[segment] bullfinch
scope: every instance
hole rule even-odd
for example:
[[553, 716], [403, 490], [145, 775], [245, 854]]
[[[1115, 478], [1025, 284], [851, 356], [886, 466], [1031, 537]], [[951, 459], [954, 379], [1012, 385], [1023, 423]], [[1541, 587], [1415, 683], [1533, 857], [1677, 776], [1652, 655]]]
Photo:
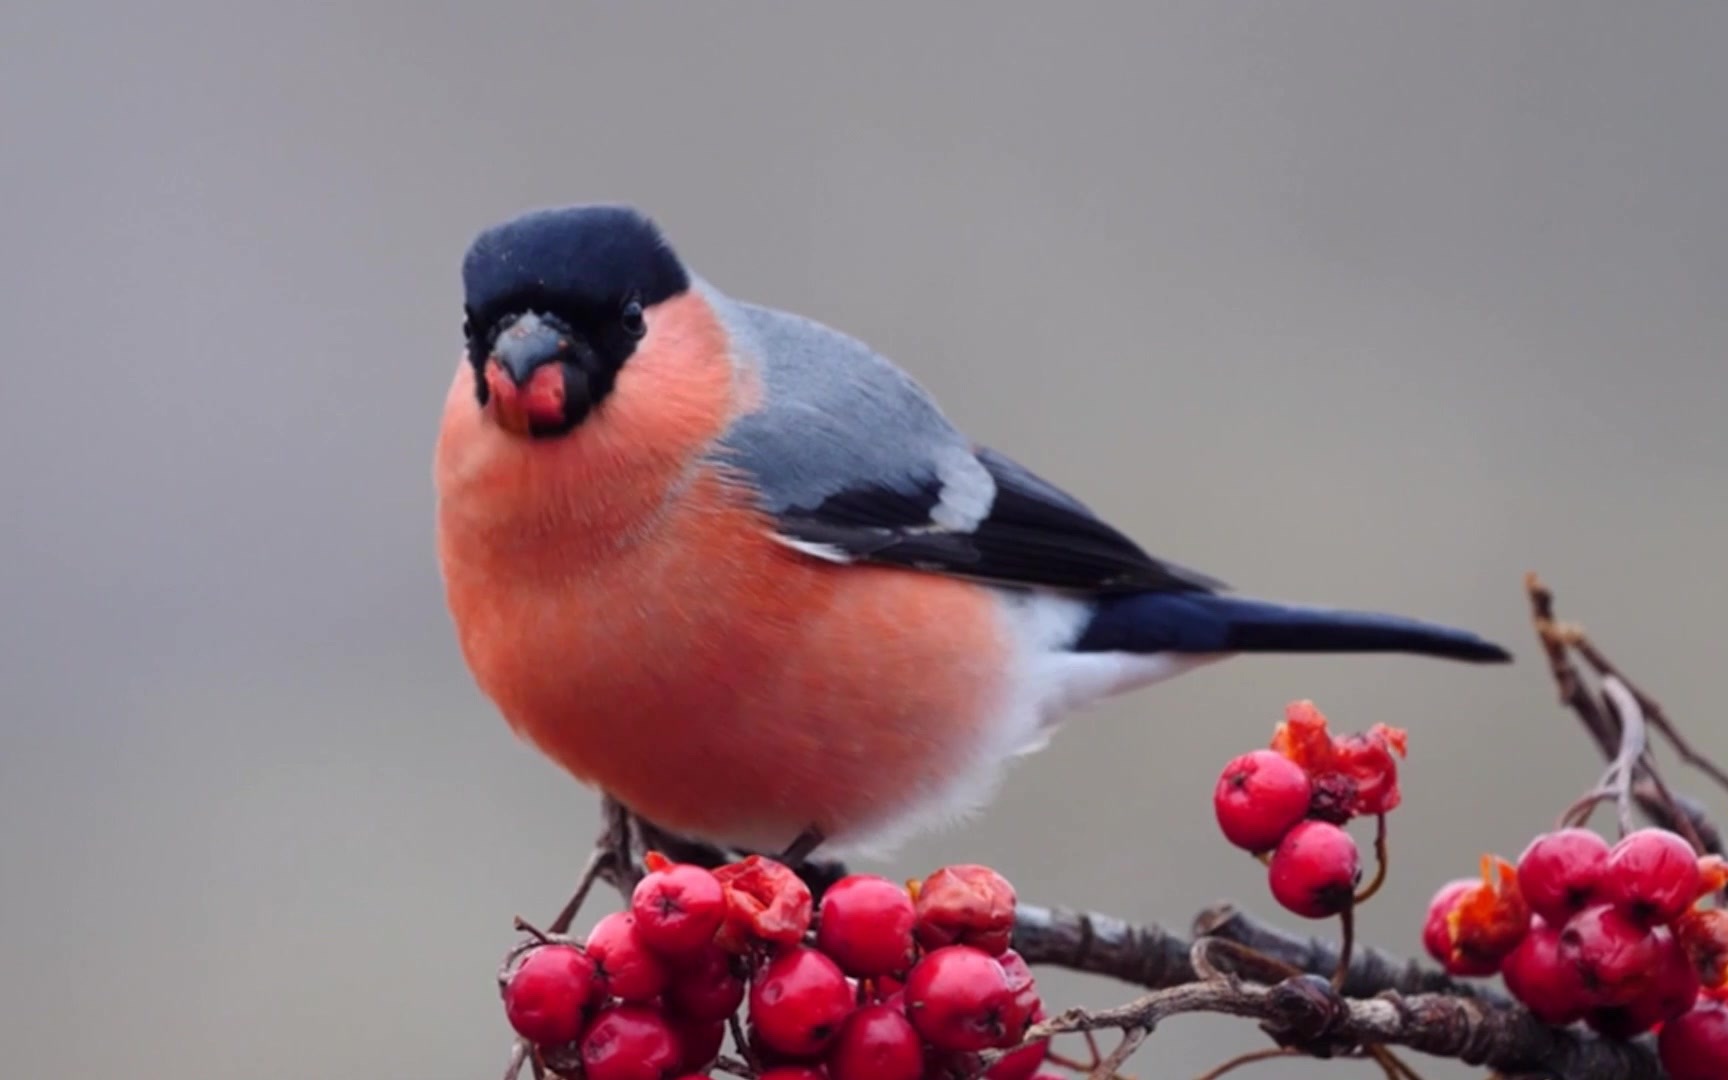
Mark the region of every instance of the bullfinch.
[[688, 269], [652, 220], [626, 206], [590, 205], [531, 211], [480, 233], [463, 260], [466, 350], [447, 395], [435, 452], [437, 552], [460, 650], [479, 687], [519, 735], [577, 778], [663, 829], [723, 846], [771, 853], [817, 840], [827, 853], [883, 854], [914, 833], [968, 816], [989, 801], [1009, 760], [1043, 746], [1063, 718], [1085, 706], [1239, 653], [1403, 653], [1504, 662], [1507, 652], [1470, 632], [1404, 618], [1242, 598], [1209, 577], [1151, 555], [1068, 493], [996, 450], [967, 439], [912, 377], [856, 339], [804, 317], [732, 299]]

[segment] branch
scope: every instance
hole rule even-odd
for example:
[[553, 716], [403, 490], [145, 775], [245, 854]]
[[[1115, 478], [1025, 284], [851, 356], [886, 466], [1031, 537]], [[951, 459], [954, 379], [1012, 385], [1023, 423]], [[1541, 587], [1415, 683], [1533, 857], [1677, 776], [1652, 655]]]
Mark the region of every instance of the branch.
[[1035, 1026], [1027, 1034], [1028, 1043], [1064, 1033], [1112, 1029], [1143, 1037], [1169, 1016], [1199, 1012], [1255, 1018], [1278, 1043], [1320, 1057], [1341, 1056], [1371, 1045], [1396, 1045], [1505, 1072], [1549, 1072], [1573, 1080], [1661, 1080], [1663, 1073], [1646, 1045], [1599, 1040], [1542, 1025], [1524, 1010], [1446, 994], [1401, 995], [1391, 992], [1366, 1000], [1345, 998], [1334, 991], [1323, 976], [1310, 973], [1267, 987], [1240, 984], [1224, 978], [1156, 990], [1120, 1008], [1094, 1012], [1073, 1009]]

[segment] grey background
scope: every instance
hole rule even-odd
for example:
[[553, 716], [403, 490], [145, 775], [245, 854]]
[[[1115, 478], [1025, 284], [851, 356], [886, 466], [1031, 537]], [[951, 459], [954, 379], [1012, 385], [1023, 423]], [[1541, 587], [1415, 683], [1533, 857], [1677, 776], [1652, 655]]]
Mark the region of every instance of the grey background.
[[[1092, 500], [1153, 549], [1259, 593], [1397, 610], [1470, 625], [1514, 645], [1523, 663], [1491, 671], [1399, 658], [1238, 660], [1097, 711], [1017, 770], [988, 818], [907, 849], [891, 872], [919, 874], [950, 858], [991, 861], [1028, 895], [1179, 924], [1223, 894], [1270, 913], [1262, 874], [1214, 835], [1208, 792], [1221, 761], [1266, 739], [1287, 698], [1313, 696], [1345, 727], [1401, 723], [1413, 742], [1390, 889], [1364, 916], [1370, 937], [1409, 950], [1429, 891], [1491, 849], [1513, 854], [1593, 777], [1597, 762], [1555, 705], [1525, 622], [1519, 575], [1533, 566], [1707, 745], [1728, 754], [1717, 703], [1728, 532], [1728, 312], [1726, 8], [1718, 4], [1305, 4], [820, 6], [499, 4], [7, 5], [0, 28], [0, 324], [9, 340], [0, 421], [0, 1072], [8, 1076], [485, 1078], [498, 1070], [507, 1035], [490, 979], [513, 913], [549, 917], [587, 847], [594, 800], [513, 740], [472, 688], [452, 644], [431, 549], [430, 447], [460, 343], [456, 262], [474, 230], [532, 204], [624, 198], [656, 213], [693, 265], [734, 294], [804, 311], [871, 340], [929, 384], [964, 425]], [[1187, 1077], [1256, 1040], [1248, 1025], [1189, 1019], [1158, 1034], [1141, 1075]], [[1052, 1001], [1104, 1004], [1124, 989], [1051, 977]], [[1364, 1066], [1278, 1065], [1261, 1073], [1306, 1078]], [[1475, 1075], [1423, 1062], [1428, 1077]]]

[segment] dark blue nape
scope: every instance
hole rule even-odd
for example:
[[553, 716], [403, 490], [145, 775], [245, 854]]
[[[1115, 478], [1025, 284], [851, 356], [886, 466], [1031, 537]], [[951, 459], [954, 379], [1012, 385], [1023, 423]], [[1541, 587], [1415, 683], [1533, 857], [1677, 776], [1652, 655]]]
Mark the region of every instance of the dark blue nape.
[[1099, 599], [1094, 616], [1074, 648], [1078, 651], [1213, 653], [1347, 653], [1400, 652], [1479, 662], [1503, 662], [1511, 658], [1504, 649], [1470, 632], [1397, 616], [1285, 604], [1198, 592], [1151, 592]]
[[535, 210], [483, 231], [470, 246], [461, 268], [468, 309], [483, 317], [526, 306], [582, 312], [608, 309], [635, 298], [647, 307], [688, 289], [688, 273], [653, 221], [628, 206], [594, 205]]

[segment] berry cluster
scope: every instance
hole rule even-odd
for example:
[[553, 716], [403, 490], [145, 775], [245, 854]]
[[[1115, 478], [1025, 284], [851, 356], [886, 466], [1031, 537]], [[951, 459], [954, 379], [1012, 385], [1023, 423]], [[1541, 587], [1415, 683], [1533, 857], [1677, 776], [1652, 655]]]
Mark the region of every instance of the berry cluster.
[[1227, 763], [1214, 790], [1214, 813], [1227, 841], [1267, 861], [1271, 892], [1280, 904], [1295, 914], [1311, 919], [1340, 915], [1355, 903], [1362, 862], [1356, 843], [1342, 826], [1358, 816], [1382, 817], [1400, 804], [1397, 761], [1406, 751], [1406, 737], [1403, 731], [1377, 724], [1367, 732], [1338, 737], [1328, 732], [1326, 718], [1310, 701], [1298, 701], [1287, 706], [1285, 720], [1277, 727], [1270, 747], [1245, 754]]
[[[655, 855], [627, 910], [602, 917], [583, 944], [549, 938], [524, 947], [503, 973], [503, 999], [508, 1020], [551, 1072], [587, 1080], [698, 1080], [717, 1061], [732, 1023], [748, 1032], [738, 1054], [762, 1065], [761, 1080], [927, 1080], [977, 1075], [983, 1051], [1016, 1047], [1043, 1012], [1031, 971], [1009, 945], [1017, 899], [1010, 883], [987, 866], [949, 866], [906, 888], [871, 874], [847, 876], [825, 891], [818, 909], [805, 882], [780, 863], [756, 855], [711, 871]], [[1033, 1080], [1046, 1060], [1046, 1044], [1038, 1041], [999, 1059], [983, 1074], [991, 1080]]]
[[1582, 1021], [1606, 1037], [1629, 1038], [1661, 1026], [1660, 1053], [1673, 1080], [1728, 1077], [1728, 1015], [1719, 999], [1728, 990], [1728, 911], [1699, 907], [1700, 901], [1728, 884], [1728, 863], [1713, 857], [1699, 858], [1689, 843], [1673, 832], [1652, 828], [1632, 832], [1612, 846], [1593, 830], [1573, 827], [1542, 834], [1530, 843], [1516, 865], [1493, 856], [1484, 856], [1480, 879], [1462, 879], [1445, 884], [1431, 900], [1423, 934], [1425, 948], [1454, 976], [1501, 975], [1509, 991], [1543, 1022], [1560, 1026]]

